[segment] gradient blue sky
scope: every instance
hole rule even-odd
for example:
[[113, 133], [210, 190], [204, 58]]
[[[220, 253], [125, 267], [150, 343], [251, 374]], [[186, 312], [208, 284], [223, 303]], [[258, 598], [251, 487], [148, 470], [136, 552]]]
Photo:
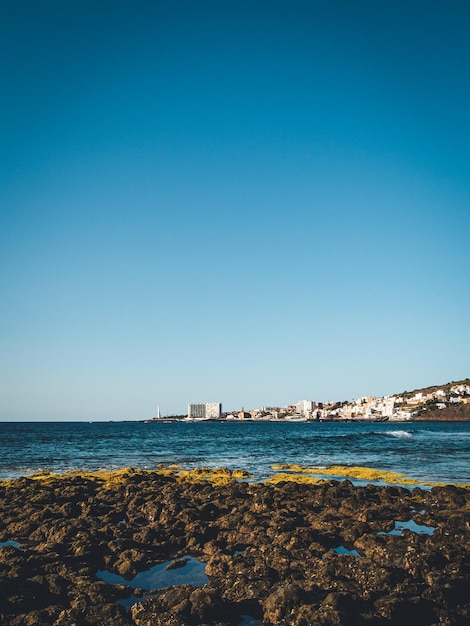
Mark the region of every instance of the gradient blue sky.
[[163, 413], [184, 413], [189, 401], [222, 401], [225, 409], [285, 404], [306, 398], [323, 401], [388, 394], [470, 376], [470, 46], [470, 4], [466, 2], [348, 0], [222, 1], [21, 0], [2, 4], [0, 12], [1, 83], [0, 226], [0, 420], [141, 419], [155, 415], [158, 403]]

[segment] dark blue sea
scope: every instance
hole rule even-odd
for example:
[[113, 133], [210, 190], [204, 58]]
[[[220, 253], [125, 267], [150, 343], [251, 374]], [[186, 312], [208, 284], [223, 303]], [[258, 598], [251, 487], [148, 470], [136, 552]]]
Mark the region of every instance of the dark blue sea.
[[198, 423], [114, 422], [61, 422], [0, 423], [0, 478], [12, 478], [43, 470], [51, 471], [116, 469], [127, 467], [153, 469], [162, 465], [178, 464], [185, 469], [204, 466], [247, 470], [261, 480], [273, 473], [271, 466], [275, 464], [294, 463], [312, 467], [327, 467], [331, 465], [360, 466], [403, 473], [409, 478], [425, 482], [470, 483], [470, 423], [395, 423], [211, 422]]

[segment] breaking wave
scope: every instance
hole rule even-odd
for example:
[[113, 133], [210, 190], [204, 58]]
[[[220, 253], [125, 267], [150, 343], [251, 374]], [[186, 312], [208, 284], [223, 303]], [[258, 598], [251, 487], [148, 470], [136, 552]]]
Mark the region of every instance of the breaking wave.
[[382, 434], [384, 434], [388, 436], [403, 439], [408, 439], [412, 438], [413, 434], [412, 433], [408, 431], [398, 430], [394, 430], [390, 431], [386, 431]]

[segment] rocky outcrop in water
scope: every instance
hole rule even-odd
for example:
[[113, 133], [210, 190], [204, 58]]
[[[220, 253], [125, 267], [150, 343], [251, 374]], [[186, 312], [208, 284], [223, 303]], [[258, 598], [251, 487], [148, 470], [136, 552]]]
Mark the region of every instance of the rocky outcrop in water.
[[[265, 625], [304, 626], [407, 626], [462, 626], [470, 624], [470, 490], [450, 486], [408, 490], [398, 487], [356, 487], [346, 480], [310, 485], [287, 482], [271, 485], [236, 482], [215, 486], [207, 482], [181, 481], [172, 476], [130, 471], [107, 479], [80, 475], [37, 479], [24, 478], [0, 485], [0, 625], [5, 626], [133, 626], [237, 626], [245, 614]], [[209, 581], [202, 587], [186, 584], [164, 589], [132, 589], [126, 584], [105, 582], [96, 575], [102, 570], [123, 576], [127, 581], [158, 563], [187, 555], [204, 560]], [[133, 596], [143, 598], [129, 609], [117, 603]], [[395, 522], [412, 522], [408, 526], [397, 530]], [[20, 542], [20, 546], [4, 545], [12, 541]]]

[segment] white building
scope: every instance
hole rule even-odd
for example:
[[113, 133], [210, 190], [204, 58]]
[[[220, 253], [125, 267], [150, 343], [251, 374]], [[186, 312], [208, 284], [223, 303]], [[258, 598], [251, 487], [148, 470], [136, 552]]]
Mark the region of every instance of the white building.
[[220, 418], [222, 411], [222, 404], [220, 403], [207, 403], [205, 404], [206, 410], [206, 418]]
[[393, 416], [395, 403], [395, 397], [385, 397], [382, 404], [382, 416], [387, 417], [391, 418]]
[[302, 400], [304, 401], [299, 401], [296, 405], [296, 411], [297, 413], [305, 416], [306, 415], [312, 414], [314, 407], [314, 405], [313, 401], [309, 400]]
[[188, 406], [188, 419], [203, 419], [220, 418], [222, 410], [222, 403], [189, 403]]

